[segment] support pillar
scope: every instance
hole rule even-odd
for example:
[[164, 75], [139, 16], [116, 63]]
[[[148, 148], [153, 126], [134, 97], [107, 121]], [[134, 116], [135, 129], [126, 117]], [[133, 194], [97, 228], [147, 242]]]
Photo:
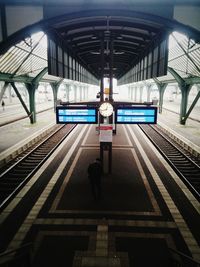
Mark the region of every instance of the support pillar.
[[103, 102], [104, 100], [104, 36], [102, 36], [101, 41], [101, 73], [100, 88], [100, 102]]
[[109, 66], [110, 70], [109, 77], [109, 101], [112, 102], [113, 102], [113, 40], [111, 37], [110, 44], [110, 59]]
[[139, 102], [142, 103], [143, 90], [144, 86], [142, 84], [139, 89]]
[[83, 99], [83, 92], [82, 88], [83, 90], [82, 86], [79, 87], [80, 95], [80, 101], [84, 100]]
[[151, 84], [146, 84], [147, 90], [147, 102], [150, 102], [151, 86]]
[[158, 88], [159, 94], [159, 112], [161, 115], [162, 111], [163, 103], [164, 93], [166, 88], [168, 84], [167, 83], [163, 83], [154, 79], [155, 82]]
[[1, 90], [0, 95], [0, 103], [2, 99], [6, 89], [7, 88], [9, 83], [7, 82], [5, 82]]
[[35, 100], [35, 92], [38, 87], [39, 84], [37, 83], [32, 83], [30, 84], [26, 84], [26, 87], [28, 91], [29, 95], [29, 102], [30, 112], [30, 116], [29, 114], [31, 124], [36, 123], [36, 115]]
[[180, 110], [180, 124], [185, 125], [187, 117], [186, 115], [187, 111], [188, 99], [189, 92], [192, 86], [187, 84], [184, 84], [180, 85], [180, 87], [182, 94]]
[[59, 88], [58, 84], [54, 83], [50, 83], [53, 93], [54, 108], [54, 113], [56, 110], [57, 101], [58, 89]]
[[133, 98], [133, 86], [130, 86], [130, 99], [132, 102]]
[[74, 94], [74, 102], [77, 102], [77, 86], [75, 85], [73, 86]]
[[71, 101], [69, 99], [70, 89], [70, 85], [69, 84], [65, 84], [66, 100], [67, 102]]
[[136, 103], [137, 99], [137, 86], [133, 89], [135, 90], [134, 95], [134, 100]]

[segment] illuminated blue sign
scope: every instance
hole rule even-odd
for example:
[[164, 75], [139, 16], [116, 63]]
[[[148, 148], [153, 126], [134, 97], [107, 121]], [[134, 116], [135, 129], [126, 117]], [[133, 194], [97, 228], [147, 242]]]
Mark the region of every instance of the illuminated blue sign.
[[153, 124], [157, 123], [157, 107], [128, 107], [130, 108], [124, 107], [126, 108], [117, 108], [115, 117], [116, 121], [116, 123], [129, 124], [127, 123], [134, 124]]
[[97, 122], [97, 109], [88, 107], [89, 108], [83, 107], [70, 107], [58, 106], [56, 109], [56, 119], [58, 124], [73, 123], [92, 124], [96, 124]]

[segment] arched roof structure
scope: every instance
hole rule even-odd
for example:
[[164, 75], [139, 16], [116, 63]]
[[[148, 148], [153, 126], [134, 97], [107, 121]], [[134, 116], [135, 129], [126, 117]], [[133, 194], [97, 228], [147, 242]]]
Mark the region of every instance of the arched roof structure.
[[[174, 31], [182, 32], [188, 36], [189, 45], [187, 41], [183, 46], [179, 43], [179, 61], [174, 62], [177, 57], [176, 53], [169, 58], [173, 66], [179, 65], [180, 58], [184, 61], [188, 60], [192, 62], [194, 75], [198, 77], [200, 67], [199, 62], [200, 54], [199, 50], [200, 34], [197, 30], [173, 20], [144, 13], [131, 11], [109, 10], [90, 10], [65, 15], [41, 21], [33, 25], [27, 27], [12, 35], [5, 41], [0, 44], [0, 72], [3, 74], [10, 74], [9, 79], [20, 75], [37, 76], [43, 68], [47, 67], [47, 50], [40, 45], [41, 40], [46, 37], [41, 36], [35, 41], [31, 36], [34, 32], [42, 31], [50, 36], [57, 37], [67, 51], [83, 66], [98, 79], [100, 79], [100, 52], [103, 38], [104, 55], [105, 61], [104, 76], [108, 75], [108, 66], [110, 51], [109, 42], [112, 38], [113, 44], [113, 77], [120, 78], [131, 70], [137, 60], [144, 56], [145, 51], [149, 49], [155, 43], [168, 38], [168, 35]], [[187, 53], [189, 50], [193, 51], [189, 59]], [[54, 80], [56, 78], [51, 76], [50, 80]], [[186, 50], [184, 46], [188, 46]]]

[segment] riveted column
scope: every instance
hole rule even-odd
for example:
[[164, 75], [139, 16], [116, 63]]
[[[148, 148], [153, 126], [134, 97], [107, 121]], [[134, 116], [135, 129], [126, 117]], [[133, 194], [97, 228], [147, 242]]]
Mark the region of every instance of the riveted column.
[[146, 84], [147, 92], [147, 102], [150, 102], [151, 86], [151, 84]]
[[136, 101], [137, 97], [137, 86], [135, 86], [134, 91], [134, 100], [136, 103], [137, 99]]
[[185, 124], [187, 118], [186, 113], [187, 115], [187, 110], [188, 98], [189, 92], [192, 86], [191, 84], [187, 84], [185, 80], [172, 68], [168, 67], [168, 71], [173, 75], [176, 80], [178, 84], [182, 94], [180, 110], [180, 124]]
[[77, 102], [77, 86], [75, 85], [73, 85], [74, 98], [74, 102]]
[[59, 85], [58, 87], [56, 83], [50, 83], [53, 93], [54, 107], [54, 112], [56, 111], [57, 99], [58, 91]]
[[185, 125], [186, 121], [186, 115], [187, 111], [188, 99], [189, 92], [192, 86], [187, 84], [181, 84], [183, 85], [179, 85], [181, 90], [182, 96], [181, 100], [180, 113], [180, 124]]
[[141, 85], [139, 89], [139, 102], [142, 102], [142, 98], [144, 85]]
[[7, 82], [5, 82], [1, 90], [0, 95], [0, 101], [1, 101], [5, 92], [6, 88], [7, 88], [9, 83]]
[[167, 83], [163, 83], [159, 81], [156, 79], [154, 79], [155, 82], [157, 86], [159, 93], [159, 112], [161, 115], [162, 111], [163, 103], [164, 93], [166, 88], [168, 84]]
[[69, 84], [65, 84], [66, 100], [67, 101], [69, 102], [70, 100], [69, 99], [70, 89], [70, 85]]
[[133, 99], [133, 92], [134, 88], [135, 87], [131, 86], [130, 91], [131, 89], [130, 96], [131, 102]]
[[35, 92], [38, 87], [39, 84], [37, 83], [29, 83], [31, 84], [26, 84], [26, 87], [28, 91], [29, 95], [29, 99], [30, 115], [30, 120], [31, 124], [35, 123], [36, 121], [36, 116], [35, 101]]
[[83, 97], [82, 96], [82, 87], [83, 86], [79, 85], [79, 98], [81, 102], [82, 100]]
[[100, 53], [101, 57], [100, 59], [101, 61], [101, 73], [100, 88], [100, 102], [104, 101], [104, 36], [102, 36], [101, 39], [101, 55]]
[[113, 40], [111, 37], [110, 44], [110, 60], [109, 64], [110, 62], [109, 66], [110, 70], [109, 77], [109, 101], [112, 102], [113, 102]]

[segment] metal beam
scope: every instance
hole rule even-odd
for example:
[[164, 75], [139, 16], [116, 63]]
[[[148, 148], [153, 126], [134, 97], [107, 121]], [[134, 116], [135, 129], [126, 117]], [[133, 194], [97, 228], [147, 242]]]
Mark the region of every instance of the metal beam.
[[28, 116], [28, 118], [31, 114], [23, 100], [17, 88], [18, 87], [16, 87], [14, 82], [11, 82], [11, 84], [16, 94], [20, 101], [26, 112]]
[[182, 121], [184, 125], [191, 112], [196, 104], [200, 97], [200, 91], [199, 91], [196, 96], [193, 102], [187, 112], [184, 119]]
[[39, 83], [44, 75], [48, 72], [48, 67], [45, 67], [32, 81], [32, 83]]
[[2, 38], [4, 40], [6, 40], [8, 36], [7, 33], [7, 25], [6, 16], [6, 12], [5, 5], [0, 5], [0, 14], [1, 22]]
[[9, 83], [7, 82], [5, 82], [1, 90], [0, 95], [0, 102], [2, 99], [4, 94], [7, 87]]
[[189, 54], [188, 52], [187, 54], [187, 52], [183, 47], [176, 37], [175, 37], [173, 33], [172, 32], [172, 36], [175, 40], [184, 53], [187, 57], [192, 63], [195, 67], [198, 72], [200, 73], [200, 69], [197, 64], [193, 61]]
[[173, 69], [174, 68], [168, 67], [168, 70], [173, 76], [177, 82], [177, 83], [181, 85], [181, 86], [185, 84], [185, 80]]

